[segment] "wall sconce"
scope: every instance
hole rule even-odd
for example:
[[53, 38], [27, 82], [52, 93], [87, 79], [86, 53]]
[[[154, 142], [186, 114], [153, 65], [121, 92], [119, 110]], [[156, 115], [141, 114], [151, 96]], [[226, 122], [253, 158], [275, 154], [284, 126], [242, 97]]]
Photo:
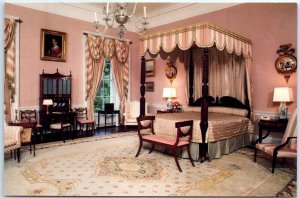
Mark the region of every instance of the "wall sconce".
[[49, 114], [48, 107], [51, 105], [53, 105], [53, 100], [51, 99], [44, 99], [43, 101], [43, 105], [46, 105], [47, 107], [47, 114]]
[[279, 111], [279, 119], [287, 119], [287, 111], [286, 102], [290, 102], [294, 101], [292, 89], [287, 87], [278, 87], [274, 89], [273, 102], [280, 102]]
[[173, 98], [177, 97], [176, 92], [176, 88], [174, 87], [166, 87], [168, 88], [164, 88], [163, 91], [163, 96], [161, 97], [166, 98], [168, 98], [167, 103], [167, 108], [168, 110], [172, 110], [173, 106], [172, 108], [172, 98]]

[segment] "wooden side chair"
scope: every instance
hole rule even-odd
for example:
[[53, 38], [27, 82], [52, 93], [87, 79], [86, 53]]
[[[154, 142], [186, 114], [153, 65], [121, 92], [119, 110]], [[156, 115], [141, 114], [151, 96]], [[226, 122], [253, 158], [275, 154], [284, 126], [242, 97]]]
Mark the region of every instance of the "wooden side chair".
[[[137, 120], [138, 126], [139, 148], [137, 153], [135, 157], [137, 157], [140, 153], [143, 142], [148, 142], [152, 144], [152, 146], [149, 153], [153, 151], [155, 144], [163, 145], [164, 146], [172, 150], [173, 155], [178, 169], [181, 173], [183, 171], [182, 170], [179, 164], [177, 156], [177, 152], [176, 152], [178, 148], [187, 147], [187, 150], [190, 162], [191, 162], [192, 166], [195, 166], [193, 161], [191, 157], [190, 148], [189, 146], [192, 138], [193, 122], [192, 120], [180, 122], [175, 122], [175, 126], [177, 129], [177, 133], [176, 137], [157, 135], [155, 133], [153, 127], [154, 122], [155, 118], [154, 116], [147, 116], [143, 117], [138, 117]], [[187, 137], [183, 139], [182, 138], [182, 137]], [[149, 131], [151, 132], [149, 135]]]
[[78, 124], [79, 126], [80, 133], [82, 133], [85, 125], [85, 135], [87, 135], [88, 131], [91, 131], [94, 135], [95, 131], [95, 121], [88, 119], [87, 114], [87, 108], [74, 108], [74, 112], [75, 111], [77, 115], [76, 120], [76, 131], [77, 129]]
[[57, 131], [61, 133], [63, 142], [65, 143], [65, 133], [67, 132], [71, 132], [72, 130], [72, 120], [68, 120], [69, 116], [65, 116], [65, 112], [61, 112], [63, 113], [59, 113], [60, 118], [60, 122], [59, 123], [55, 123], [50, 125], [50, 130], [55, 131]]
[[38, 124], [37, 121], [37, 111], [35, 110], [20, 110], [19, 112], [20, 118], [20, 122], [23, 127], [24, 130], [23, 131], [21, 134], [21, 140], [22, 146], [25, 145], [29, 145], [30, 149], [30, 155], [32, 152], [32, 144], [33, 146], [33, 154], [35, 158], [35, 147], [37, 131], [38, 130], [42, 129], [42, 125]]
[[297, 107], [292, 113], [287, 125], [284, 135], [281, 141], [281, 144], [263, 143], [257, 143], [259, 142], [267, 137], [270, 133], [268, 130], [268, 132], [265, 136], [256, 140], [254, 158], [254, 162], [256, 162], [257, 155], [257, 151], [260, 150], [265, 153], [271, 156], [272, 156], [272, 173], [274, 173], [277, 158], [281, 157], [282, 158], [297, 158]]

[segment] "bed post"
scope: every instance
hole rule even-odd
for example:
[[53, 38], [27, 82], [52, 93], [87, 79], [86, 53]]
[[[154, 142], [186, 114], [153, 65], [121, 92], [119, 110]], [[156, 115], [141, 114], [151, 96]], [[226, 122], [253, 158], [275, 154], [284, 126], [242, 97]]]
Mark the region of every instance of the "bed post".
[[194, 100], [193, 93], [194, 95], [194, 72], [193, 57], [192, 52], [193, 52], [191, 48], [190, 52], [190, 56], [189, 71], [189, 106], [191, 106], [193, 104]]
[[140, 96], [141, 94], [140, 101], [140, 117], [146, 116], [145, 115], [145, 96], [144, 98], [145, 92], [145, 59], [143, 55], [141, 58], [141, 70], [140, 87]]
[[202, 81], [202, 96], [203, 98], [201, 106], [201, 119], [200, 126], [202, 138], [202, 142], [200, 145], [200, 156], [201, 164], [204, 160], [205, 161], [207, 155], [208, 147], [207, 143], [205, 142], [207, 129], [208, 127], [208, 103], [207, 99], [208, 93], [208, 82], [209, 62], [209, 52], [208, 48], [204, 48], [203, 55], [203, 62]]

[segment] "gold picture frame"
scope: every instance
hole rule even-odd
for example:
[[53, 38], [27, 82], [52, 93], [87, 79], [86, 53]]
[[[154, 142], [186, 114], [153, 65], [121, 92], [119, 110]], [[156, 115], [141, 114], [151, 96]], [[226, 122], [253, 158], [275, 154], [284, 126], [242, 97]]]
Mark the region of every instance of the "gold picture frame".
[[144, 76], [149, 77], [154, 77], [155, 75], [155, 60], [153, 59], [149, 59], [145, 61], [146, 65], [145, 66], [145, 73], [146, 75]]
[[275, 63], [275, 67], [278, 73], [282, 74], [288, 83], [289, 78], [292, 73], [296, 72], [297, 65], [297, 61], [296, 57], [290, 54], [285, 54], [278, 57]]
[[40, 58], [41, 60], [52, 61], [65, 62], [66, 60], [66, 33], [62, 32], [54, 31], [53, 30], [41, 29], [41, 37], [40, 54]]

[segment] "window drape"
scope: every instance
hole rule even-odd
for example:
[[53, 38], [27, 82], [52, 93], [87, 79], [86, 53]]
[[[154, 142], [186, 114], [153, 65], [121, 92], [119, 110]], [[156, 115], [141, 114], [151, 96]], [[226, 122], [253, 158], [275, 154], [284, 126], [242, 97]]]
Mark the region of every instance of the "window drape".
[[104, 56], [102, 55], [104, 50], [104, 38], [102, 37], [97, 37], [90, 35], [88, 35], [85, 52], [86, 62], [86, 89], [87, 111], [88, 119], [90, 120], [94, 120], [94, 100], [96, 96], [98, 87], [102, 77], [103, 68], [104, 60]]
[[[246, 89], [247, 82], [246, 73], [246, 65], [245, 60], [242, 56], [238, 56], [233, 53], [231, 54], [224, 50], [220, 51], [214, 47], [209, 49], [209, 95], [214, 97], [219, 96], [219, 97], [226, 96], [231, 96], [238, 99], [243, 103], [245, 102], [246, 94], [247, 94]], [[202, 82], [201, 84], [202, 76], [202, 65], [203, 49], [194, 49], [193, 52], [194, 75], [194, 99], [199, 99], [202, 95]], [[188, 84], [188, 78], [187, 81]]]
[[89, 119], [94, 119], [93, 113], [94, 111], [94, 100], [96, 96], [99, 85], [101, 81], [103, 69], [103, 63], [105, 58], [109, 58], [111, 60], [112, 68], [114, 79], [120, 99], [120, 112], [122, 116], [124, 110], [125, 102], [127, 98], [128, 94], [129, 76], [129, 64], [128, 60], [129, 50], [129, 42], [125, 41], [121, 41], [116, 39], [105, 38], [104, 36], [97, 36], [89, 34], [88, 35], [86, 46], [86, 95], [88, 115]]
[[4, 92], [4, 98], [6, 113], [7, 113], [5, 117], [7, 123], [11, 121], [12, 120], [11, 113], [11, 103], [13, 103], [15, 98], [15, 69], [16, 65], [15, 60], [16, 52], [15, 39], [16, 31], [15, 33], [16, 24], [16, 20], [14, 19], [7, 19], [6, 17], [5, 21], [4, 38], [5, 64], [5, 71]]
[[[115, 58], [111, 59], [112, 63], [113, 73], [114, 80], [116, 85], [118, 94], [120, 101], [120, 114], [123, 115], [123, 114], [125, 110], [125, 103], [128, 96], [129, 76], [129, 64], [128, 60], [129, 50], [129, 43], [123, 42], [121, 42], [117, 40], [115, 40], [116, 48], [116, 54]], [[123, 123], [123, 117], [122, 115], [121, 118], [121, 123]]]

